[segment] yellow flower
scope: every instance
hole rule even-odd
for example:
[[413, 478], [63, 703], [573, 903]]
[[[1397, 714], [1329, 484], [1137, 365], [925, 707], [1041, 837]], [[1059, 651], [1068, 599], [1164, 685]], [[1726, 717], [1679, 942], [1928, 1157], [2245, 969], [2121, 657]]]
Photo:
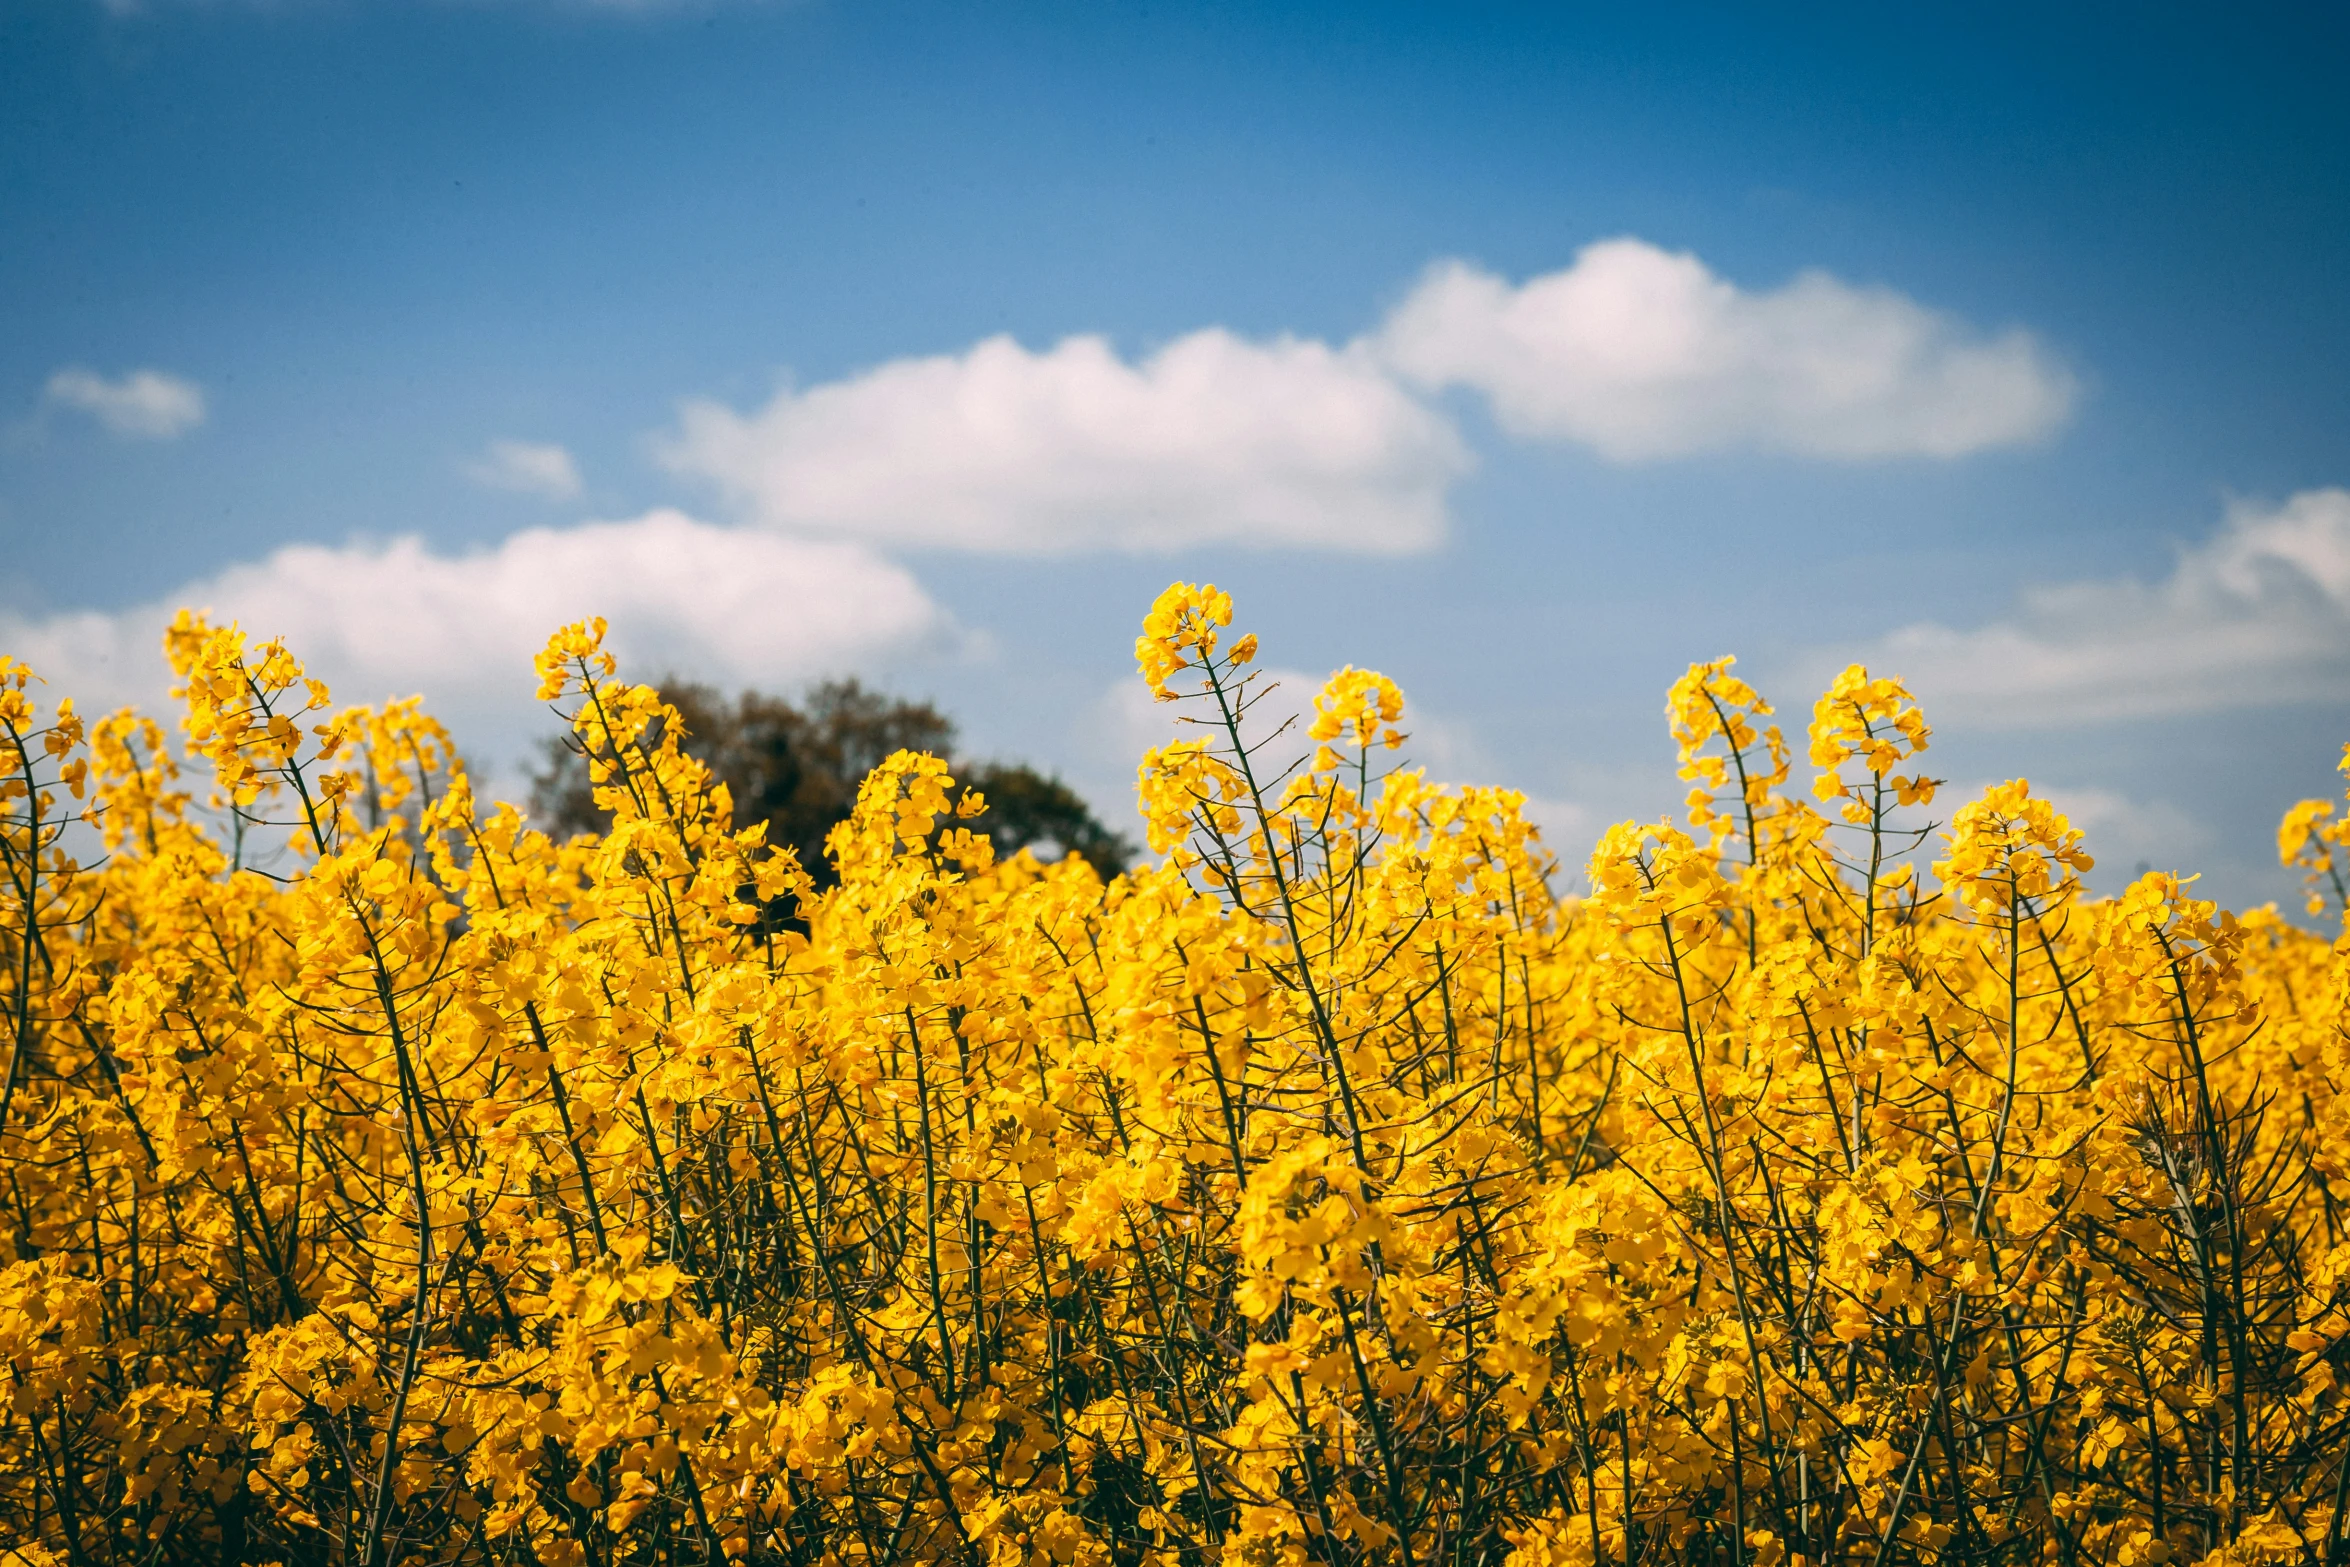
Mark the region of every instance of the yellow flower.
[[[1609, 827], [1571, 888], [1512, 792], [1371, 772], [1368, 748], [1401, 742], [1402, 694], [1376, 673], [1339, 670], [1298, 735], [1253, 713], [1255, 645], [1216, 589], [1175, 584], [1151, 611], [1137, 655], [1155, 695], [1210, 694], [1216, 718], [1142, 758], [1137, 795], [1159, 863], [1105, 883], [1082, 860], [997, 859], [943, 759], [900, 751], [876, 766], [829, 845], [832, 886], [747, 829], [655, 689], [623, 680], [596, 620], [561, 629], [537, 661], [612, 827], [560, 845], [475, 789], [445, 732], [416, 700], [336, 711], [290, 650], [183, 614], [166, 635], [187, 719], [183, 748], [153, 719], [40, 704], [34, 672], [0, 658], [0, 1176], [0, 1551], [26, 1563], [246, 1560], [1142, 1564], [1373, 1562], [1883, 1564], [2319, 1560], [2334, 1538], [2350, 1258], [2335, 1208], [2350, 1171], [2350, 953], [2266, 910], [2225, 913], [2167, 870], [2092, 897], [2088, 838], [2019, 779], [1958, 807], [1931, 877], [1916, 871], [1928, 728], [1900, 683], [1846, 670], [1815, 710], [1810, 752], [1848, 830], [1785, 794], [1789, 748], [1727, 658], [1691, 666], [1667, 701], [1690, 817]], [[2281, 857], [2323, 878], [2343, 867], [2343, 819], [2310, 801], [2280, 827]], [[209, 774], [227, 813], [198, 808], [181, 770]]]
[[[1211, 585], [1175, 583], [1161, 594], [1144, 619], [1142, 635], [1136, 640], [1135, 653], [1142, 676], [1155, 699], [1172, 700], [1178, 694], [1169, 689], [1169, 679], [1188, 668], [1204, 667], [1214, 656], [1221, 628], [1230, 624], [1233, 609], [1230, 596]], [[1255, 641], [1243, 638], [1247, 652], [1233, 661], [1246, 664], [1255, 654]]]

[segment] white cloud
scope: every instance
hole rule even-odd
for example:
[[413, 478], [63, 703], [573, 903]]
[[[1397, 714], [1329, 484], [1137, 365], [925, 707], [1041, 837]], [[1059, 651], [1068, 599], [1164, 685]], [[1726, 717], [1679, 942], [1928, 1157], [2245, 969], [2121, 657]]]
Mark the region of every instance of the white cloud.
[[482, 455], [466, 465], [466, 474], [477, 482], [493, 488], [536, 495], [551, 500], [575, 499], [584, 488], [572, 454], [560, 444], [498, 440], [491, 442]]
[[1433, 547], [1447, 529], [1446, 491], [1473, 463], [1451, 421], [1411, 391], [1468, 384], [1489, 396], [1504, 430], [1523, 439], [1575, 439], [1626, 462], [1745, 447], [1834, 459], [1957, 455], [2034, 440], [2061, 426], [2077, 394], [2072, 375], [2024, 331], [1988, 336], [1898, 294], [1808, 272], [1773, 292], [1745, 292], [1690, 257], [1622, 238], [1586, 247], [1569, 268], [1516, 285], [1457, 261], [1435, 267], [1376, 332], [1343, 347], [1289, 335], [1257, 342], [1216, 327], [1193, 332], [1131, 362], [1098, 335], [1073, 336], [1039, 352], [999, 335], [956, 354], [894, 360], [837, 381], [783, 391], [752, 412], [707, 399], [689, 401], [659, 450], [672, 471], [710, 484], [745, 515], [771, 527], [899, 546], [1033, 553], [1104, 549], [1152, 553], [1217, 542], [1397, 555]]
[[2141, 800], [2107, 788], [2060, 788], [2045, 790], [2046, 796], [2084, 835], [2085, 844], [2099, 863], [2088, 879], [2099, 890], [2117, 891], [2138, 875], [2137, 866], [2178, 873], [2200, 871], [2213, 837], [2207, 825], [2176, 805], [2163, 800]]
[[1967, 631], [1924, 623], [1898, 631], [1864, 656], [1872, 666], [1904, 676], [1933, 716], [1985, 726], [2016, 726], [2273, 705], [2350, 695], [2350, 489], [2302, 491], [2277, 508], [2235, 505], [2213, 537], [2181, 550], [2169, 575], [2152, 584], [2127, 577], [2031, 587], [2011, 618]]
[[1951, 457], [2045, 437], [2065, 421], [2077, 394], [2073, 377], [2029, 334], [2015, 329], [1990, 337], [1889, 289], [1856, 287], [1815, 269], [1767, 293], [1746, 291], [1712, 273], [1697, 257], [1623, 237], [1586, 246], [1568, 268], [1516, 284], [1458, 260], [1437, 265], [1391, 315], [1375, 339], [1380, 353], [1398, 372], [1427, 387], [1469, 386], [1489, 397], [1501, 426], [1516, 436], [1577, 441], [1616, 461], [1634, 462], [1742, 447], [1845, 460], [1914, 456]]
[[1544, 843], [1560, 860], [1562, 870], [1578, 878], [1604, 824], [1599, 815], [1589, 804], [1564, 797], [1528, 794], [1521, 814], [1541, 831]]
[[45, 401], [89, 414], [114, 435], [137, 438], [171, 439], [202, 423], [207, 412], [204, 392], [192, 381], [154, 369], [136, 369], [112, 381], [83, 367], [67, 367], [54, 373], [45, 387]]
[[532, 657], [558, 625], [600, 613], [610, 621], [609, 643], [627, 675], [648, 679], [670, 672], [775, 686], [953, 642], [952, 624], [906, 571], [853, 544], [792, 540], [709, 525], [664, 509], [632, 520], [523, 530], [485, 553], [447, 556], [410, 537], [333, 547], [301, 543], [186, 585], [156, 602], [115, 613], [82, 612], [31, 618], [0, 613], [0, 643], [91, 713], [130, 701], [163, 712], [170, 677], [160, 652], [162, 631], [180, 605], [208, 609], [216, 621], [236, 620], [257, 639], [277, 636], [346, 703], [419, 693], [465, 744], [497, 750], [547, 724], [536, 702]]
[[1365, 352], [1287, 337], [1257, 343], [1214, 328], [1191, 333], [1130, 364], [1099, 336], [1074, 336], [1041, 353], [996, 336], [958, 355], [896, 360], [844, 380], [782, 393], [748, 416], [710, 400], [688, 403], [663, 455], [674, 471], [710, 482], [753, 517], [771, 526], [905, 546], [1036, 553], [1106, 548], [1150, 553], [1215, 542], [1397, 554], [1432, 547], [1446, 531], [1445, 488], [1471, 464], [1451, 424], [1398, 387]]

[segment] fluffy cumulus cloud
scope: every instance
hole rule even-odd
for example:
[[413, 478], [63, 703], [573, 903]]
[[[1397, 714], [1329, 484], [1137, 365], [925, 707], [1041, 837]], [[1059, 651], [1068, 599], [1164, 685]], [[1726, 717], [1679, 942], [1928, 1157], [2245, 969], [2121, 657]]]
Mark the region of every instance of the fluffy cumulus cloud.
[[1073, 336], [1042, 352], [998, 336], [957, 354], [895, 360], [833, 382], [785, 390], [754, 411], [703, 399], [686, 404], [660, 451], [672, 471], [712, 486], [746, 516], [775, 528], [907, 547], [1038, 553], [1102, 549], [1152, 553], [1217, 542], [1403, 555], [1435, 545], [1447, 529], [1446, 491], [1472, 464], [1458, 431], [1424, 394], [1463, 385], [1487, 395], [1505, 432], [1525, 439], [1575, 441], [1627, 462], [1746, 447], [1832, 460], [1964, 454], [2033, 441], [2062, 425], [2077, 395], [2071, 374], [2025, 331], [1988, 335], [1900, 295], [1810, 272], [1771, 292], [1742, 291], [1693, 257], [1624, 238], [1588, 246], [1568, 268], [1517, 285], [1458, 261], [1435, 267], [1375, 331], [1345, 346], [1286, 336], [1260, 342], [1210, 327], [1131, 360], [1098, 336]]
[[2213, 536], [2180, 552], [2169, 574], [2154, 582], [2125, 578], [2048, 585], [2027, 590], [2011, 617], [1976, 629], [1922, 624], [1903, 629], [1870, 654], [1871, 662], [1905, 677], [1933, 713], [1980, 724], [2041, 724], [2341, 699], [2350, 689], [2350, 490], [2329, 488], [2298, 493], [2280, 506], [2237, 505]]
[[88, 712], [127, 702], [160, 709], [170, 677], [160, 654], [162, 631], [180, 605], [205, 609], [218, 621], [235, 620], [257, 638], [278, 636], [346, 702], [421, 693], [466, 744], [508, 750], [517, 727], [544, 727], [535, 705], [532, 657], [560, 624], [600, 614], [610, 621], [609, 645], [627, 672], [646, 679], [671, 671], [772, 687], [949, 642], [956, 633], [911, 575], [854, 544], [794, 540], [719, 527], [665, 509], [631, 520], [521, 531], [488, 552], [448, 556], [411, 537], [341, 546], [295, 545], [190, 584], [154, 603], [115, 613], [88, 612], [31, 618], [0, 614], [0, 642]]
[[1752, 293], [1720, 278], [1695, 257], [1624, 237], [1587, 246], [1569, 267], [1516, 284], [1461, 261], [1437, 265], [1393, 312], [1375, 338], [1379, 353], [1399, 373], [1425, 388], [1468, 386], [1487, 397], [1502, 428], [1519, 437], [1579, 442], [1616, 461], [1645, 461], [1727, 449], [1759, 449], [1834, 460], [1956, 456], [2040, 439], [2064, 423], [2077, 394], [2073, 377], [2027, 332], [1986, 335], [1889, 289], [1857, 287], [1813, 270], [1774, 290]]
[[1041, 353], [999, 336], [957, 355], [897, 360], [841, 381], [781, 393], [751, 414], [706, 400], [687, 405], [663, 455], [673, 471], [713, 484], [748, 515], [773, 527], [902, 546], [1041, 553], [1096, 549], [1155, 552], [1217, 542], [1400, 554], [1433, 546], [1446, 529], [1445, 489], [1470, 463], [1450, 423], [1401, 389], [1366, 352], [1287, 337], [1259, 343], [1213, 328], [1189, 334], [1134, 362], [1097, 336], [1074, 336]]
[[112, 434], [128, 438], [172, 439], [201, 424], [207, 414], [203, 389], [187, 379], [154, 369], [136, 369], [112, 380], [81, 366], [57, 370], [45, 386], [44, 400], [48, 405], [87, 414]]
[[492, 441], [482, 454], [466, 465], [467, 476], [491, 488], [536, 495], [552, 501], [576, 498], [582, 491], [582, 482], [572, 454], [563, 445], [504, 440]]
[[2098, 864], [2088, 879], [2096, 890], [2119, 890], [2146, 868], [2189, 874], [2200, 868], [2212, 849], [2214, 835], [2208, 823], [2169, 801], [2141, 799], [2109, 788], [2058, 788], [2047, 791], [2048, 797], [2083, 835]]

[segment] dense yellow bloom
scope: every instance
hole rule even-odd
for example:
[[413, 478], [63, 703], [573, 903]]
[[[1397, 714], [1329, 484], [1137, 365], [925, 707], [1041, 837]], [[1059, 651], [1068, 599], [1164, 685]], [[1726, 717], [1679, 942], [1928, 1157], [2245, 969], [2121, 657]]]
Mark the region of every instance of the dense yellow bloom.
[[[1146, 684], [1157, 699], [1172, 700], [1168, 681], [1183, 669], [1204, 667], [1213, 660], [1222, 627], [1229, 625], [1233, 611], [1230, 596], [1213, 587], [1177, 582], [1160, 595], [1145, 618], [1143, 632], [1136, 642], [1136, 657]], [[1254, 637], [1246, 637], [1232, 650], [1228, 661], [1242, 665], [1251, 661], [1257, 651]]]
[[[1904, 777], [1892, 769], [1926, 750], [1930, 732], [1922, 713], [1898, 679], [1871, 678], [1865, 668], [1854, 664], [1841, 673], [1816, 703], [1811, 730], [1810, 760], [1822, 771], [1815, 780], [1815, 795], [1822, 800], [1841, 800], [1844, 820], [1860, 824], [1881, 813], [1888, 798], [1902, 805], [1931, 803], [1937, 783], [1920, 775]], [[1845, 780], [1841, 769], [1853, 760], [1859, 762], [1870, 778], [1866, 785]]]
[[[0, 659], [0, 1001], [10, 1057], [0, 1097], [0, 1563], [517, 1563], [1658, 1564], [2328, 1562], [2341, 1552], [2350, 1377], [2350, 955], [2262, 910], [2231, 916], [2159, 873], [2093, 901], [2083, 835], [2019, 779], [1934, 820], [1925, 719], [1900, 683], [1849, 669], [1814, 709], [1808, 799], [1765, 699], [1716, 659], [1671, 689], [1689, 824], [1623, 822], [1600, 837], [1578, 898], [1508, 791], [1444, 787], [1393, 763], [1406, 703], [1383, 675], [1339, 670], [1295, 736], [1251, 716], [1268, 687], [1223, 592], [1177, 583], [1150, 610], [1137, 664], [1192, 728], [1142, 759], [1138, 795], [1158, 864], [1106, 884], [1083, 863], [998, 858], [943, 761], [901, 752], [875, 770], [827, 848], [841, 879], [824, 895], [680, 746], [677, 714], [620, 675], [597, 620], [561, 629], [536, 664], [542, 696], [565, 704], [611, 832], [560, 844], [476, 795], [446, 735], [416, 701], [340, 711], [288, 648], [183, 615], [167, 640], [185, 702], [184, 746], [134, 713], [85, 721]], [[2350, 829], [2316, 801], [2287, 816], [2279, 850], [2339, 895]]]
[[2003, 915], [2013, 910], [2045, 910], [2079, 891], [2078, 873], [2093, 869], [2094, 861], [2083, 847], [2083, 835], [2047, 802], [2030, 796], [2028, 781], [2017, 780], [1991, 787], [1984, 796], [1959, 808], [1953, 817], [1947, 856], [1934, 866], [1935, 873], [1963, 907], [1978, 915]]
[[[2313, 799], [2299, 802], [2285, 814], [2278, 832], [2279, 859], [2284, 865], [2303, 867], [2309, 892], [2307, 911], [2313, 914], [2331, 912], [2350, 920], [2350, 855], [2342, 852], [2350, 849], [2350, 813], [2335, 819], [2333, 802]], [[2339, 769], [2350, 778], [2350, 745], [2346, 745]]]

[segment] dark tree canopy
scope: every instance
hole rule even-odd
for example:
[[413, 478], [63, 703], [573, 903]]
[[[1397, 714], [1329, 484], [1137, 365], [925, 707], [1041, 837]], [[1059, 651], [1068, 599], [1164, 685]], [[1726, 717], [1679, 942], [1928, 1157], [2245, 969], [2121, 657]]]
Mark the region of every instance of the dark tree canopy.
[[[659, 687], [685, 728], [681, 748], [708, 766], [731, 793], [738, 825], [766, 819], [770, 843], [794, 848], [820, 888], [836, 880], [823, 847], [831, 828], [850, 816], [862, 778], [896, 750], [918, 750], [950, 758], [958, 784], [981, 791], [988, 810], [963, 825], [990, 836], [1000, 856], [1030, 847], [1047, 859], [1074, 852], [1106, 877], [1125, 869], [1134, 857], [1133, 846], [1106, 827], [1069, 786], [1024, 764], [955, 760], [955, 723], [928, 703], [896, 699], [849, 679], [818, 684], [799, 704], [749, 690], [730, 700], [709, 684], [669, 681]], [[536, 822], [558, 836], [605, 829], [608, 818], [595, 806], [584, 760], [565, 737], [544, 742], [544, 767], [532, 775], [531, 810]]]

